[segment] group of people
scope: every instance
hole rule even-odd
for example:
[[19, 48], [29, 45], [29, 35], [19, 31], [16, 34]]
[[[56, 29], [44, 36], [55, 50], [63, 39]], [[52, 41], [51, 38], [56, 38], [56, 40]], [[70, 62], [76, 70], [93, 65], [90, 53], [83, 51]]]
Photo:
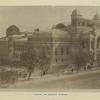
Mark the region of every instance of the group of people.
[[71, 72], [78, 71], [82, 69], [84, 70], [88, 70], [94, 67], [95, 66], [97, 65], [92, 65], [89, 63], [88, 62], [85, 66], [81, 66], [75, 67], [73, 64], [71, 67], [71, 71], [70, 69]]

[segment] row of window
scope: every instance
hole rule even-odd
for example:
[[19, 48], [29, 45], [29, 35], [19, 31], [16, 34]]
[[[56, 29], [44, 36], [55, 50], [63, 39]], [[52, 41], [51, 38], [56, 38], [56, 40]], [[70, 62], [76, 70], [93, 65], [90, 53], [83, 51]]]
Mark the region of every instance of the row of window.
[[19, 53], [15, 53], [14, 56], [16, 58], [20, 58], [21, 56], [21, 54]]
[[14, 49], [17, 51], [25, 51], [27, 49], [24, 47], [15, 47]]
[[73, 20], [72, 23], [73, 25], [84, 26], [91, 26], [91, 24], [84, 21], [80, 21], [82, 22], [75, 20]]
[[88, 23], [84, 22], [80, 22], [79, 21], [78, 26], [90, 26]]
[[57, 63], [60, 62], [64, 62], [67, 61], [63, 58], [59, 59], [60, 58], [55, 58], [55, 62]]
[[62, 55], [67, 54], [68, 56], [69, 52], [69, 48], [62, 48], [58, 49], [55, 49], [55, 55]]
[[[81, 42], [81, 47], [83, 48], [87, 48], [88, 46], [88, 41], [84, 40]], [[94, 41], [92, 39], [91, 44], [91, 48], [94, 48]], [[97, 48], [100, 48], [100, 44], [98, 40], [97, 43]]]

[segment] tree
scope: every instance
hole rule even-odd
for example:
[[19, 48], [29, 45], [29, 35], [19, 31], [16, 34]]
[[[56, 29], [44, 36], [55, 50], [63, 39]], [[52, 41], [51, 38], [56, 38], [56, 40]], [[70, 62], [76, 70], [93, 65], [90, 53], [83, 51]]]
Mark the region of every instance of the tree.
[[27, 52], [22, 53], [21, 58], [23, 64], [26, 68], [28, 73], [29, 73], [28, 78], [29, 80], [31, 76], [33, 71], [34, 71], [34, 69], [37, 63], [37, 53], [35, 49], [29, 48], [25, 51]]
[[80, 50], [80, 51], [75, 52], [77, 53], [73, 53], [70, 55], [70, 59], [72, 63], [72, 64], [76, 66], [77, 71], [80, 71], [78, 70], [82, 67], [80, 66], [86, 66], [88, 62], [89, 64], [90, 62], [90, 56], [88, 52], [85, 52]]
[[41, 76], [45, 75], [48, 71], [50, 66], [51, 58], [49, 53], [47, 51], [46, 53], [44, 49], [43, 48], [44, 52], [43, 50], [42, 52], [39, 56], [38, 62], [39, 66], [39, 68], [41, 71]]
[[41, 30], [38, 28], [37, 28], [33, 31], [38, 32]]
[[41, 70], [41, 75], [45, 75], [47, 72], [49, 68], [50, 60], [49, 52], [45, 52], [45, 46], [42, 46], [42, 50], [41, 50], [37, 47], [31, 47], [29, 46], [26, 52], [22, 53], [21, 58], [21, 59], [29, 74], [28, 77], [29, 80], [31, 76], [33, 71], [34, 71], [34, 68], [37, 67]]

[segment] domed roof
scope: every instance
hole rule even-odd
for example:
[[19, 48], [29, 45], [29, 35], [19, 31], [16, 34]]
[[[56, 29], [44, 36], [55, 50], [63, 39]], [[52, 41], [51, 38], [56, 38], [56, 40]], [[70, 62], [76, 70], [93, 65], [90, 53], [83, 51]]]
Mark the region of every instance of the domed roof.
[[9, 35], [19, 34], [20, 33], [20, 29], [16, 26], [14, 25], [12, 25], [8, 27], [6, 31], [6, 35], [8, 36]]
[[100, 20], [100, 18], [98, 14], [96, 13], [93, 18], [93, 20]]
[[73, 16], [77, 15], [81, 15], [80, 11], [78, 9], [74, 9], [72, 12], [72, 15], [75, 15]]
[[66, 25], [62, 23], [60, 23], [56, 25], [55, 28], [62, 29], [66, 28]]

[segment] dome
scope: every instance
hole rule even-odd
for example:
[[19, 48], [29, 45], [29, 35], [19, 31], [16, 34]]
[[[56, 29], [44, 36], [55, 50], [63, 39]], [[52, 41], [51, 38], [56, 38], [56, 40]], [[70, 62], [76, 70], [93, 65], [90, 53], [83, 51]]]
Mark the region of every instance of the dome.
[[100, 20], [100, 18], [98, 14], [96, 13], [93, 18], [93, 20]]
[[11, 25], [11, 26], [7, 28], [6, 33], [7, 36], [12, 35], [19, 34], [20, 33], [20, 29], [16, 26], [15, 25]]
[[65, 24], [61, 23], [60, 23], [55, 26], [55, 27], [59, 29], [65, 29], [63, 28], [67, 29], [66, 28]]
[[81, 16], [81, 14], [79, 10], [78, 9], [74, 9], [72, 12], [72, 16]]

